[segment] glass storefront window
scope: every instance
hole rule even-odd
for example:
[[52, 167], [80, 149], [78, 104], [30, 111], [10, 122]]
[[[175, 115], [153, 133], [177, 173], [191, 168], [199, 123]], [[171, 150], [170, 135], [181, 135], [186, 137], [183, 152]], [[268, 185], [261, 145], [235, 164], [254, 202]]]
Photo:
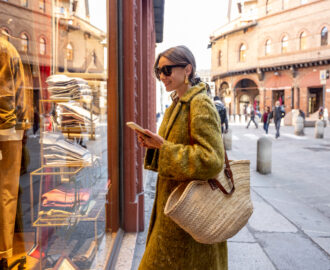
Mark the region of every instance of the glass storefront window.
[[[92, 1], [45, 0], [15, 1], [0, 1], [1, 14], [0, 19], [1, 32], [0, 37], [0, 67], [7, 72], [0, 73], [0, 182], [0, 218], [6, 222], [0, 229], [0, 259], [7, 258], [9, 264], [23, 256], [27, 258], [26, 269], [54, 269], [64, 262], [79, 269], [104, 269], [113, 237], [107, 228], [106, 221], [109, 222], [106, 197], [109, 191], [107, 135], [107, 61], [105, 60], [107, 47], [106, 0]], [[2, 195], [6, 193], [11, 202], [5, 204]]]

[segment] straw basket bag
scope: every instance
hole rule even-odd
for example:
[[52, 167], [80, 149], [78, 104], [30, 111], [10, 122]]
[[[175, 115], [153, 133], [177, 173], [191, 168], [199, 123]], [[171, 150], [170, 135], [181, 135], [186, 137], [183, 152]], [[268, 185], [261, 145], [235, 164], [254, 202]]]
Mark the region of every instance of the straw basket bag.
[[216, 181], [215, 179], [206, 181], [196, 180], [191, 181], [187, 184], [181, 184], [171, 193], [166, 203], [164, 213], [168, 216], [182, 228], [192, 236], [196, 241], [206, 244], [212, 244], [222, 242], [233, 236], [246, 225], [253, 211], [253, 207], [250, 197], [250, 162], [247, 160], [229, 161], [234, 183], [230, 192], [223, 192], [218, 185], [220, 183], [225, 190], [230, 186], [228, 179], [225, 175], [225, 169], [220, 173]]
[[[182, 228], [187, 232], [198, 242], [206, 244], [212, 244], [222, 242], [233, 236], [245, 226], [253, 211], [253, 207], [250, 196], [250, 160], [245, 160], [229, 161], [225, 151], [225, 166], [216, 179], [206, 180], [193, 180], [188, 183], [184, 183], [178, 186], [170, 195], [165, 206], [164, 213], [168, 216]], [[190, 119], [188, 119], [188, 130], [190, 134]], [[192, 137], [190, 141], [192, 145]]]

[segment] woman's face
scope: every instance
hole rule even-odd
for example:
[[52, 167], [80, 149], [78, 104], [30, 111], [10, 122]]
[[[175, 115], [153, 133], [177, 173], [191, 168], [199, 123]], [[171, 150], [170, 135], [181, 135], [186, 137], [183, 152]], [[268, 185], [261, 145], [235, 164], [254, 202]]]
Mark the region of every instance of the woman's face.
[[[173, 67], [171, 70], [171, 74], [167, 76], [162, 72], [159, 77], [162, 82], [164, 83], [166, 90], [166, 91], [171, 92], [169, 91], [177, 90], [185, 86], [184, 80], [185, 82], [185, 77], [188, 75], [186, 70], [185, 67]], [[165, 66], [176, 65], [165, 57], [161, 56], [158, 63], [158, 68], [162, 68]]]

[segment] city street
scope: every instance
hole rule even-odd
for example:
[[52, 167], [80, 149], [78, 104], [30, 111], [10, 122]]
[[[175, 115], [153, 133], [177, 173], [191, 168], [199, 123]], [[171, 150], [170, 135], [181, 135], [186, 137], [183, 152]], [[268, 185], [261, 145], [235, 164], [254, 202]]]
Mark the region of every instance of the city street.
[[[228, 151], [229, 159], [249, 159], [251, 163], [251, 191], [254, 207], [254, 212], [247, 226], [237, 235], [228, 241], [230, 270], [270, 270], [305, 269], [330, 270], [330, 128], [325, 128], [325, 139], [314, 139], [314, 128], [305, 128], [305, 137], [294, 136], [294, 126], [282, 126], [280, 139], [275, 139], [275, 128], [272, 124], [269, 129], [269, 136], [272, 140], [272, 173], [268, 175], [262, 175], [256, 172], [257, 139], [264, 134], [261, 123], [257, 130], [253, 125], [247, 130], [243, 124], [231, 124], [233, 149]], [[145, 192], [146, 196], [146, 227], [144, 232], [138, 233], [132, 266], [132, 270], [136, 270], [144, 250], [146, 232], [154, 196], [156, 175], [151, 172], [146, 172]]]

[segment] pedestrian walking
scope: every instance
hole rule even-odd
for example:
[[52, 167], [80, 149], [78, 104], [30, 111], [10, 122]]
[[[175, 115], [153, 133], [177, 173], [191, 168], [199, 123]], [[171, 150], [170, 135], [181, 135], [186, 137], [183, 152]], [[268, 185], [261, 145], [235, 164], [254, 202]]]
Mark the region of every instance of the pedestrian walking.
[[154, 67], [156, 77], [165, 84], [166, 91], [171, 92], [172, 103], [166, 111], [158, 135], [146, 129], [148, 136], [138, 133], [138, 140], [141, 146], [146, 147], [145, 168], [158, 172], [157, 189], [147, 237], [145, 252], [139, 266], [139, 270], [200, 269], [210, 269], [217, 270], [228, 269], [227, 248], [226, 240], [221, 243], [208, 245], [197, 242], [185, 231], [181, 228], [170, 218], [164, 214], [165, 205], [169, 196], [173, 190], [186, 180], [200, 179], [205, 181], [214, 177], [222, 170], [224, 159], [224, 152], [218, 114], [212, 100], [207, 96], [205, 83], [196, 81], [195, 76], [196, 66], [194, 56], [186, 46], [178, 46], [166, 50], [158, 55]]
[[221, 123], [221, 132], [223, 133], [227, 133], [228, 131], [228, 119], [227, 115], [226, 108], [222, 102], [221, 102], [219, 97], [217, 96], [215, 96], [214, 99], [214, 103], [219, 114], [220, 119]]
[[271, 113], [270, 114], [270, 119], [274, 118], [275, 127], [276, 129], [276, 133], [275, 137], [277, 138], [280, 137], [280, 131], [281, 119], [285, 116], [285, 112], [282, 106], [280, 106], [280, 101], [276, 101], [275, 106], [275, 107]]
[[321, 106], [318, 111], [318, 116], [320, 120], [323, 120], [324, 116], [323, 118], [324, 112], [324, 110], [322, 106]]
[[270, 119], [269, 118], [270, 112], [270, 108], [268, 105], [267, 108], [263, 115], [262, 114], [263, 126], [264, 131], [265, 129], [266, 134], [268, 134], [269, 123]]
[[255, 111], [253, 107], [252, 105], [251, 107], [251, 103], [248, 107], [247, 111], [251, 113], [248, 114], [250, 115], [250, 119], [246, 127], [248, 129], [251, 122], [252, 121], [255, 125], [257, 129], [258, 127], [258, 125], [255, 120]]

